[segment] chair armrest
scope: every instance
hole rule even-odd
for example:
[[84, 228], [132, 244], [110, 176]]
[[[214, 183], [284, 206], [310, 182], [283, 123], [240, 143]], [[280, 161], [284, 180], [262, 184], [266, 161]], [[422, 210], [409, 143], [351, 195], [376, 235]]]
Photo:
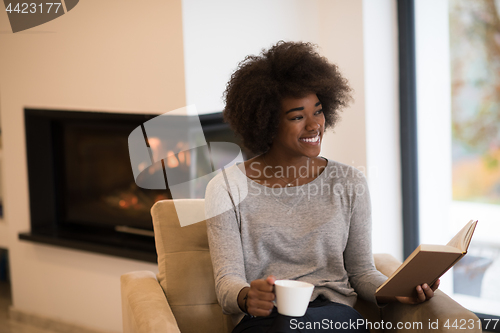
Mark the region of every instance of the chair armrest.
[[[433, 298], [421, 304], [415, 305], [396, 303], [389, 304], [382, 309], [382, 318], [386, 321], [390, 321], [395, 325], [400, 321], [404, 326], [407, 322], [415, 326], [410, 329], [393, 330], [390, 332], [414, 332], [431, 331], [437, 333], [444, 332], [463, 332], [465, 328], [469, 332], [482, 332], [480, 326], [478, 317], [472, 312], [466, 309], [452, 299], [442, 291], [437, 290]], [[420, 328], [417, 327], [418, 323], [422, 325]]]
[[137, 271], [122, 275], [120, 279], [121, 283], [122, 306], [123, 322], [123, 333], [180, 333], [178, 326], [166, 298], [162, 289], [154, 273], [149, 271]]
[[[417, 305], [413, 305], [397, 303], [392, 303], [382, 308], [382, 319], [386, 322], [391, 322], [393, 326], [392, 332], [414, 332], [431, 331], [435, 333], [446, 332], [463, 332], [464, 328], [469, 332], [481, 332], [479, 320], [475, 314], [461, 306], [442, 291], [437, 290], [433, 298], [428, 301]], [[376, 268], [386, 276], [391, 276], [396, 269], [402, 264], [390, 254], [374, 254]], [[402, 329], [397, 328], [398, 323], [403, 325]], [[405, 329], [404, 324], [412, 327]], [[437, 327], [428, 325], [435, 325], [437, 322]], [[448, 323], [448, 327], [443, 326]], [[455, 322], [455, 327], [452, 326]]]
[[388, 277], [389, 277], [400, 267], [402, 263], [396, 259], [396, 258], [389, 254], [383, 253], [378, 253], [373, 255], [376, 268], [380, 272]]

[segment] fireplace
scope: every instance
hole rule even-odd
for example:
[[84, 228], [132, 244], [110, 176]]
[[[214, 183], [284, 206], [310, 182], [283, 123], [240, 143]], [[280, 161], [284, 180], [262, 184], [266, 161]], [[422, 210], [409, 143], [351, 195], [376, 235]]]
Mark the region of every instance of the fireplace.
[[[25, 123], [31, 221], [31, 231], [19, 234], [21, 239], [142, 260], [156, 262], [156, 258], [150, 210], [155, 201], [172, 198], [165, 176], [166, 189], [145, 189], [137, 186], [130, 160], [128, 138], [133, 131], [159, 115], [25, 109]], [[157, 171], [166, 176], [162, 168], [174, 168], [181, 179], [211, 172], [201, 160], [205, 146], [180, 153], [163, 160]], [[206, 142], [231, 142], [242, 145], [222, 119], [221, 113], [198, 116]], [[185, 198], [203, 197], [199, 190], [183, 194]], [[253, 157], [249, 151], [243, 150], [243, 159]], [[178, 118], [187, 116], [174, 116]]]

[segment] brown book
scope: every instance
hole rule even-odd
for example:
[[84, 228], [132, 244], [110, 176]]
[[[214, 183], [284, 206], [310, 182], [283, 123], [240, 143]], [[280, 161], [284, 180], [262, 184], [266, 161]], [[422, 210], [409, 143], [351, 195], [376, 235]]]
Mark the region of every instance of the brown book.
[[440, 277], [458, 262], [467, 252], [477, 222], [472, 220], [457, 233], [447, 245], [427, 245], [423, 244], [417, 247], [413, 252], [395, 272], [376, 291], [375, 296], [416, 296], [416, 286], [426, 283], [430, 286]]

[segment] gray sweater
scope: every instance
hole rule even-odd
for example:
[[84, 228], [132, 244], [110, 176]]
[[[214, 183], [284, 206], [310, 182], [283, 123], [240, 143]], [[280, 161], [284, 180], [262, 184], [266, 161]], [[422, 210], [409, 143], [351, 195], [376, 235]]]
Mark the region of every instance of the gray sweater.
[[265, 278], [272, 274], [278, 279], [289, 279], [309, 282], [315, 286], [311, 301], [321, 294], [332, 301], [354, 306], [357, 295], [376, 304], [375, 291], [387, 278], [375, 269], [372, 256], [371, 241], [371, 211], [369, 194], [366, 179], [361, 172], [350, 166], [329, 160], [327, 166], [315, 180], [302, 186], [283, 188], [271, 188], [261, 185], [245, 176], [242, 164], [228, 168], [211, 180], [207, 187], [205, 203], [209, 244], [214, 271], [217, 298], [225, 314], [233, 314], [235, 320], [241, 319], [242, 312], [237, 303], [237, 294], [253, 280]]

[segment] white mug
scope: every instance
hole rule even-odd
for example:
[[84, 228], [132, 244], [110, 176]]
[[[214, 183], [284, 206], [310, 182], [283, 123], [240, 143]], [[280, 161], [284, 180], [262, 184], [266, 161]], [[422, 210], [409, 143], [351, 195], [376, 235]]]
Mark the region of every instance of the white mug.
[[314, 285], [306, 282], [291, 280], [275, 280], [275, 289], [276, 299], [275, 303], [280, 314], [288, 316], [299, 317], [303, 316], [307, 310], [314, 287]]

